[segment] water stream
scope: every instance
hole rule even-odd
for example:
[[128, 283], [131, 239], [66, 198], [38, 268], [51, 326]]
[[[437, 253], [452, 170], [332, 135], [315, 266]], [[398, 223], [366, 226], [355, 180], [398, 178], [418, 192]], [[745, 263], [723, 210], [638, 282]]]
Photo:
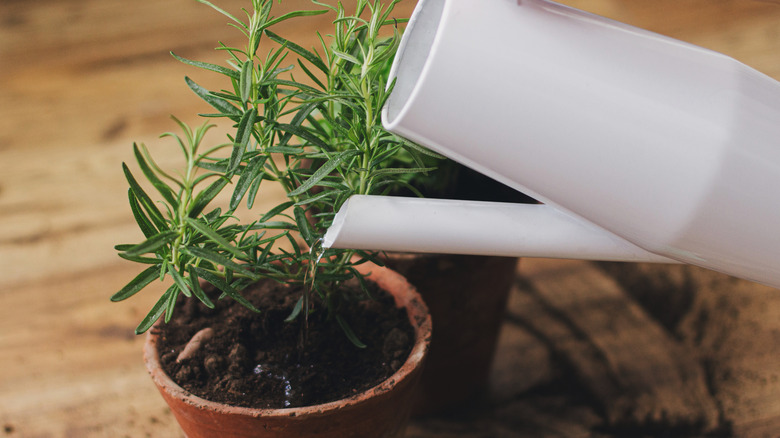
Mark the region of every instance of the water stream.
[[315, 283], [315, 279], [319, 264], [327, 249], [323, 245], [323, 238], [318, 238], [311, 247], [309, 252], [310, 256], [310, 265], [304, 280], [303, 290], [303, 302], [302, 304], [303, 320], [301, 340], [301, 349], [304, 348], [308, 340], [308, 321], [310, 310], [311, 294]]

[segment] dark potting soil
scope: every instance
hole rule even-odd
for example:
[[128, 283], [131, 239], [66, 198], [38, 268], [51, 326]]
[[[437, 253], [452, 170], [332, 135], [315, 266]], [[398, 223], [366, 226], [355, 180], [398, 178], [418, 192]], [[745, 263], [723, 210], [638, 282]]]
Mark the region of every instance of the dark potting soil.
[[[315, 302], [308, 323], [309, 329], [305, 347], [300, 349], [302, 314], [294, 322], [285, 322], [302, 293], [287, 285], [266, 280], [246, 289], [242, 294], [262, 312], [256, 313], [228, 298], [215, 302], [216, 309], [209, 309], [195, 299], [189, 299], [177, 305], [177, 311], [169, 323], [160, 325], [158, 346], [162, 367], [173, 380], [188, 391], [207, 400], [251, 408], [276, 408], [310, 406], [349, 397], [379, 384], [400, 368], [410, 354], [414, 334], [404, 309], [396, 309], [392, 296], [376, 288], [372, 299], [366, 299], [358, 287], [349, 295], [362, 298], [346, 301], [340, 313], [366, 348], [358, 348], [349, 340], [335, 320], [328, 317], [326, 310]], [[214, 330], [213, 335], [189, 358], [177, 362], [177, 357], [194, 334], [207, 327]]]

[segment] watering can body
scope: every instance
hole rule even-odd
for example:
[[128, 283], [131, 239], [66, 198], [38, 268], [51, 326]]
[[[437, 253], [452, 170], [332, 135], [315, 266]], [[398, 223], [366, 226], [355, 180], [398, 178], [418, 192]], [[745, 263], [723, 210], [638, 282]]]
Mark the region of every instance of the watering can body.
[[[501, 232], [527, 234], [559, 220], [573, 222], [582, 232], [624, 245], [628, 260], [675, 261], [690, 263], [779, 287], [780, 281], [780, 83], [724, 55], [545, 0], [420, 0], [402, 41], [390, 76], [397, 81], [383, 112], [385, 128], [421, 144], [544, 202], [544, 207], [518, 207], [538, 220], [522, 219]], [[399, 217], [421, 207], [399, 200]], [[575, 243], [565, 258], [588, 252]], [[474, 253], [464, 244], [447, 252]], [[514, 255], [529, 255], [520, 240]], [[500, 217], [498, 206], [481, 206]], [[363, 246], [381, 249], [365, 238]], [[572, 237], [580, 232], [567, 228]]]

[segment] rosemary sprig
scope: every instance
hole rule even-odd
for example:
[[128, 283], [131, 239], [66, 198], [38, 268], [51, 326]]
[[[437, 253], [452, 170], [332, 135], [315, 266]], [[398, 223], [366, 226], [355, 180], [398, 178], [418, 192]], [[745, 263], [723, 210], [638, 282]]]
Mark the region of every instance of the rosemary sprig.
[[[115, 301], [127, 299], [157, 280], [168, 280], [170, 285], [135, 331], [144, 333], [160, 316], [169, 321], [179, 295], [193, 296], [211, 308], [213, 303], [198, 285], [201, 280], [211, 283], [227, 297], [254, 308], [240, 293], [245, 286], [264, 278], [303, 285], [306, 291], [289, 320], [309, 313], [310, 294], [316, 293], [352, 342], [362, 346], [357, 336], [337, 313], [343, 299], [341, 284], [356, 277], [365, 289], [365, 282], [353, 266], [375, 258], [364, 251], [318, 248], [318, 240], [331, 224], [335, 213], [350, 195], [386, 193], [395, 183], [404, 184], [404, 177], [433, 169], [423, 165], [404, 165], [423, 163], [424, 150], [383, 130], [380, 121], [380, 110], [393, 88], [387, 84], [387, 70], [399, 43], [398, 21], [390, 16], [398, 0], [385, 4], [380, 0], [358, 0], [354, 11], [348, 13], [340, 2], [334, 5], [312, 0], [314, 10], [299, 10], [276, 17], [272, 15], [273, 0], [251, 0], [252, 10], [244, 10], [243, 20], [205, 0], [197, 0], [224, 15], [247, 38], [244, 48], [221, 46], [217, 48], [229, 56], [225, 66], [174, 57], [184, 63], [223, 76], [228, 86], [218, 91], [205, 89], [189, 78], [184, 78], [189, 88], [215, 111], [202, 116], [229, 119], [235, 128], [224, 141], [205, 148], [205, 135], [213, 126], [207, 123], [194, 130], [175, 118], [182, 134], [165, 133], [181, 148], [184, 164], [177, 177], [159, 167], [145, 146], [134, 146], [135, 158], [144, 176], [160, 197], [155, 203], [125, 164], [123, 168], [130, 187], [128, 194], [131, 210], [146, 240], [137, 244], [116, 246], [121, 257], [147, 266], [144, 270], [111, 298]], [[309, 49], [270, 30], [278, 23], [326, 13], [334, 14], [332, 34], [318, 36], [320, 49]], [[258, 214], [256, 222], [240, 225], [233, 214], [243, 201], [251, 209], [264, 181], [282, 186], [289, 200]], [[232, 186], [227, 206], [210, 206], [227, 186]], [[306, 83], [296, 80], [292, 70], [303, 72]], [[292, 57], [298, 57], [296, 65], [284, 65]]]

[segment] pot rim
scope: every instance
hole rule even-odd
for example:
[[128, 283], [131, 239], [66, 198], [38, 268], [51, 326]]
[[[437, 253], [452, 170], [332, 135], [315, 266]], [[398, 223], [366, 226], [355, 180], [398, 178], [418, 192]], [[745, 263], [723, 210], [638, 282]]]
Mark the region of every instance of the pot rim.
[[171, 396], [197, 408], [245, 416], [272, 418], [290, 418], [315, 415], [322, 415], [345, 408], [388, 393], [396, 386], [411, 376], [413, 372], [422, 366], [430, 346], [432, 327], [431, 317], [427, 307], [418, 292], [403, 276], [385, 267], [380, 267], [372, 263], [366, 263], [355, 267], [362, 273], [368, 273], [367, 278], [373, 280], [383, 289], [391, 293], [395, 299], [397, 307], [404, 307], [415, 334], [415, 342], [411, 351], [403, 365], [393, 374], [375, 386], [349, 397], [316, 405], [287, 408], [253, 408], [236, 406], [207, 400], [189, 392], [173, 381], [161, 367], [157, 345], [158, 336], [153, 329], [148, 331], [144, 348], [144, 360], [147, 370], [159, 388]]

